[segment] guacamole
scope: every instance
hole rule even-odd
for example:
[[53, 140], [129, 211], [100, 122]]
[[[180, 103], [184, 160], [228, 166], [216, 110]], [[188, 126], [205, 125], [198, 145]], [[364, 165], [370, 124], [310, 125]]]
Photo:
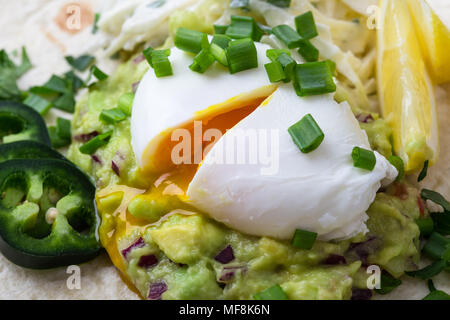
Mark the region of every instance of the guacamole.
[[[418, 203], [418, 191], [403, 181], [394, 184], [379, 193], [368, 211], [369, 219], [367, 223], [370, 232], [345, 241], [333, 242], [316, 242], [311, 250], [296, 249], [287, 242], [264, 237], [249, 236], [233, 230], [209, 218], [207, 214], [196, 211], [177, 196], [155, 196], [149, 183], [140, 174], [131, 146], [129, 118], [111, 127], [98, 120], [101, 110], [116, 107], [119, 96], [132, 91], [133, 85], [140, 80], [148, 68], [147, 63], [131, 59], [106, 80], [94, 86], [86, 96], [78, 102], [73, 123], [74, 139], [67, 156], [97, 181], [97, 205], [102, 218], [100, 237], [113, 262], [123, 274], [129, 285], [140, 293], [142, 298], [155, 299], [252, 299], [255, 294], [276, 284], [280, 285], [290, 299], [351, 299], [354, 289], [367, 289], [366, 280], [369, 275], [366, 271], [368, 265], [377, 265], [394, 277], [400, 277], [408, 270], [416, 269], [419, 257], [419, 230], [415, 221], [421, 214]], [[391, 155], [390, 130], [385, 121], [377, 117], [361, 125], [368, 135], [373, 148], [386, 156]], [[114, 133], [109, 143], [91, 156], [80, 153], [79, 148], [84, 142], [86, 136], [105, 132], [112, 129]]]

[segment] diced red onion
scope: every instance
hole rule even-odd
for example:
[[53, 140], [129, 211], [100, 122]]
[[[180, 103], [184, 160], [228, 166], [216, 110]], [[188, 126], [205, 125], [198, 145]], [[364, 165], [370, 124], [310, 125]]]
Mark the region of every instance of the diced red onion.
[[382, 240], [379, 238], [372, 236], [367, 240], [363, 242], [357, 243], [351, 243], [348, 250], [347, 251], [348, 254], [353, 254], [357, 256], [355, 257], [361, 261], [362, 261], [363, 266], [367, 266], [367, 260], [368, 256], [374, 253], [380, 248], [382, 244]]
[[352, 295], [351, 300], [370, 300], [372, 296], [373, 295], [371, 290], [367, 289], [353, 289], [352, 291]]
[[219, 282], [226, 283], [235, 278], [236, 272], [240, 271], [243, 276], [247, 271], [247, 267], [245, 266], [229, 266], [223, 268], [220, 276], [218, 280]]
[[229, 244], [225, 249], [223, 249], [220, 253], [215, 256], [215, 260], [223, 264], [226, 264], [234, 260], [235, 258], [234, 254], [233, 249]]
[[116, 163], [113, 161], [111, 162], [111, 166], [112, 170], [116, 173], [116, 175], [120, 177], [120, 170]]
[[425, 213], [425, 206], [424, 202], [420, 196], [419, 194], [417, 197], [417, 201], [420, 213], [420, 216], [423, 217], [424, 217]]
[[87, 142], [99, 135], [100, 134], [96, 131], [93, 131], [93, 132], [86, 134], [82, 134], [74, 136], [74, 140], [78, 141], [79, 142]]
[[145, 242], [141, 236], [138, 240], [131, 245], [125, 249], [124, 248], [121, 252], [124, 258], [127, 259], [130, 252], [134, 249], [141, 248], [145, 246]]
[[161, 297], [163, 293], [167, 291], [167, 287], [166, 283], [163, 280], [150, 284], [148, 299], [153, 300], [161, 300]]
[[145, 60], [145, 56], [142, 54], [138, 55], [135, 59], [134, 57], [133, 62], [135, 64], [139, 64], [141, 62]]
[[359, 114], [355, 117], [357, 118], [359, 122], [366, 123], [368, 123], [374, 120], [374, 119], [371, 114], [367, 114], [363, 113], [361, 114]]
[[346, 264], [346, 260], [344, 256], [335, 254], [330, 254], [323, 262], [323, 264], [330, 265], [335, 265]]
[[141, 256], [139, 261], [138, 264], [139, 267], [147, 269], [152, 267], [158, 264], [158, 259], [155, 255], [151, 254], [149, 255], [147, 255]]
[[135, 93], [136, 93], [138, 87], [140, 83], [140, 81], [133, 83], [132, 86], [132, 92]]
[[94, 154], [90, 157], [92, 157], [93, 161], [99, 164], [102, 164], [102, 162], [99, 156], [98, 156]]

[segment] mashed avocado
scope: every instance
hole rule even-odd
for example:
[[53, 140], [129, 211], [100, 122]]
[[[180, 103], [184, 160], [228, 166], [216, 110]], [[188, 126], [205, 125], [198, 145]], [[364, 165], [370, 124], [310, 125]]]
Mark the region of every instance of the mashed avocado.
[[[421, 214], [417, 203], [418, 191], [404, 182], [400, 182], [379, 193], [368, 211], [369, 219], [367, 224], [370, 231], [367, 235], [340, 242], [317, 242], [310, 251], [293, 248], [288, 242], [248, 236], [225, 227], [185, 204], [177, 197], [148, 197], [143, 193], [149, 186], [139, 173], [130, 142], [129, 119], [110, 128], [98, 120], [101, 110], [115, 107], [120, 96], [132, 90], [132, 85], [141, 79], [148, 68], [146, 62], [136, 63], [130, 60], [105, 81], [90, 89], [90, 93], [77, 103], [73, 127], [75, 138], [67, 156], [96, 180], [98, 187], [97, 202], [102, 221], [100, 232], [101, 239], [113, 262], [144, 298], [155, 298], [154, 292], [160, 290], [161, 299], [252, 299], [253, 295], [275, 284], [279, 284], [291, 299], [350, 299], [354, 288], [366, 289], [366, 266], [376, 264], [397, 278], [406, 271], [414, 269], [419, 258], [419, 229], [414, 221]], [[390, 136], [391, 132], [384, 120], [378, 119], [362, 125], [374, 149], [387, 156], [391, 154]], [[95, 153], [94, 157], [82, 154], [78, 150], [82, 144], [83, 137], [94, 132], [102, 133], [112, 129], [114, 133], [110, 142]], [[224, 261], [220, 257], [223, 251], [232, 249], [232, 259]], [[114, 171], [112, 162], [119, 168]]]

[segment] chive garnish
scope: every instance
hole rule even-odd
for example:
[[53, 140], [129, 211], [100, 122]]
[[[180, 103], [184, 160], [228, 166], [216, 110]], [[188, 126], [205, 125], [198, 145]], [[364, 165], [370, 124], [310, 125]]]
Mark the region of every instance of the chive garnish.
[[287, 49], [268, 49], [266, 52], [266, 56], [272, 61], [276, 61], [279, 55], [283, 54], [284, 53], [290, 56], [291, 56], [291, 52]]
[[310, 41], [305, 39], [300, 42], [299, 50], [298, 51], [301, 56], [308, 62], [313, 62], [318, 60], [319, 56], [319, 50], [313, 45], [312, 45]]
[[420, 218], [415, 221], [419, 228], [421, 236], [427, 236], [431, 234], [433, 232], [434, 228], [434, 222], [432, 218]]
[[282, 64], [277, 61], [275, 61], [264, 65], [265, 68], [271, 83], [275, 83], [286, 79], [286, 77]]
[[63, 118], [58, 117], [56, 121], [56, 132], [60, 138], [67, 140], [71, 140], [72, 139], [71, 128], [71, 121]]
[[308, 114], [299, 121], [288, 129], [288, 131], [292, 138], [294, 142], [299, 148], [303, 153], [308, 153], [313, 151], [318, 148], [324, 139], [324, 134], [320, 127], [314, 119], [311, 114]]
[[174, 40], [174, 43], [177, 48], [184, 51], [192, 53], [197, 54], [203, 49], [209, 48], [209, 43], [207, 35], [208, 34], [197, 31], [184, 28], [181, 27], [177, 29]]
[[297, 64], [295, 60], [288, 54], [284, 52], [283, 52], [277, 56], [276, 61], [280, 63], [282, 65], [284, 73], [285, 73], [285, 82], [288, 82], [294, 78], [294, 76], [295, 68]]
[[280, 40], [290, 49], [298, 48], [301, 44], [302, 40], [303, 40], [297, 32], [289, 26], [287, 25], [279, 25], [271, 29], [273, 33], [273, 34]]
[[440, 260], [446, 250], [448, 245], [450, 245], [450, 239], [448, 239], [442, 235], [436, 232], [433, 232], [425, 244], [422, 250], [426, 255], [435, 260]]
[[209, 49], [202, 49], [194, 58], [193, 62], [189, 67], [191, 70], [200, 73], [204, 73], [216, 60], [215, 56], [211, 54]]
[[421, 197], [425, 200], [429, 200], [443, 207], [445, 211], [450, 212], [450, 204], [442, 195], [437, 192], [427, 189], [422, 189], [421, 193]]
[[322, 61], [318, 62], [312, 62], [296, 65], [295, 72], [294, 87], [298, 95], [302, 97], [305, 96], [317, 95], [334, 92], [336, 91], [336, 85], [333, 79], [332, 68], [333, 64], [327, 61]]
[[104, 79], [108, 78], [108, 75], [105, 73], [95, 65], [94, 64], [91, 68], [91, 74], [95, 76], [99, 81], [106, 80]]
[[99, 135], [82, 145], [79, 149], [81, 153], [90, 155], [94, 153], [101, 147], [107, 144], [109, 141], [111, 137], [113, 132], [111, 131], [110, 131], [103, 134]]
[[134, 99], [134, 94], [131, 92], [121, 95], [118, 101], [118, 108], [128, 116], [131, 116], [131, 112]]
[[46, 99], [41, 97], [41, 96], [33, 94], [29, 94], [27, 98], [23, 101], [24, 104], [29, 106], [37, 111], [42, 115], [45, 115], [50, 109], [52, 105], [52, 103]]
[[255, 31], [256, 23], [252, 17], [242, 16], [237, 16], [233, 15], [231, 18], [231, 24], [227, 29], [225, 34], [233, 39], [239, 39], [250, 38], [257, 41], [260, 39], [253, 39], [256, 35]]
[[84, 71], [94, 62], [95, 58], [95, 57], [88, 55], [82, 55], [81, 57], [75, 58], [71, 56], [66, 56], [65, 58], [68, 63], [74, 68], [80, 71]]
[[443, 235], [450, 235], [450, 212], [444, 211], [445, 212], [440, 212], [432, 213], [431, 216], [432, 220], [433, 219], [435, 227], [435, 231]]
[[292, 246], [293, 246], [300, 249], [308, 250], [312, 249], [317, 237], [317, 233], [299, 229], [297, 229], [291, 242]]
[[154, 69], [155, 74], [158, 78], [173, 75], [172, 67], [168, 57], [169, 57], [171, 52], [170, 49], [162, 50], [155, 50], [150, 47], [143, 51], [143, 53], [150, 66]]
[[225, 34], [229, 26], [227, 25], [214, 25], [214, 31], [216, 35], [221, 34]]
[[254, 295], [254, 299], [257, 300], [288, 300], [288, 296], [287, 295], [283, 290], [280, 285], [277, 284], [259, 293]]
[[258, 67], [258, 63], [257, 50], [255, 45], [251, 39], [245, 38], [247, 39], [242, 39], [231, 41], [226, 51], [229, 69], [231, 74]]
[[420, 182], [426, 177], [428, 169], [429, 164], [429, 160], [426, 160], [424, 163], [424, 164], [423, 168], [418, 176], [418, 177], [417, 181]]
[[291, 0], [268, 0], [268, 4], [269, 3], [275, 6], [282, 8], [289, 8], [291, 4]]
[[222, 48], [223, 49], [227, 49], [228, 46], [230, 41], [232, 41], [233, 40], [229, 37], [225, 35], [221, 34], [216, 34], [212, 39], [211, 44], [215, 44]]
[[440, 260], [436, 261], [430, 265], [422, 269], [415, 271], [404, 272], [409, 276], [425, 280], [433, 277], [440, 273], [442, 271], [443, 271], [447, 264], [447, 262], [443, 260]]
[[427, 283], [429, 288], [430, 292], [427, 296], [422, 299], [425, 300], [450, 300], [450, 295], [440, 290], [437, 290], [434, 285], [433, 281], [430, 278]]
[[354, 167], [371, 171], [375, 168], [376, 162], [376, 158], [374, 153], [372, 150], [368, 150], [358, 147], [354, 147], [352, 153], [352, 157], [354, 165]]
[[127, 116], [119, 107], [111, 109], [104, 110], [100, 113], [99, 120], [107, 124], [115, 124], [124, 120], [128, 117]]
[[210, 52], [219, 63], [225, 66], [228, 66], [228, 63], [226, 54], [226, 50], [218, 45], [214, 43], [211, 43], [210, 50]]
[[398, 176], [397, 176], [395, 181], [400, 181], [404, 176], [404, 164], [403, 160], [400, 157], [393, 155], [388, 158], [388, 161], [396, 168], [398, 172]]
[[318, 34], [315, 22], [314, 17], [311, 11], [309, 11], [305, 13], [296, 17], [295, 20], [296, 28], [299, 35], [304, 39], [311, 39], [317, 36]]

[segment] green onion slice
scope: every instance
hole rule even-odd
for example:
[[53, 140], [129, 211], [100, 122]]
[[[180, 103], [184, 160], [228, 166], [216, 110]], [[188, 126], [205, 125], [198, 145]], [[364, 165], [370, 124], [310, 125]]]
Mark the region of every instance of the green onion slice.
[[248, 39], [243, 39], [231, 41], [226, 51], [229, 69], [231, 74], [258, 67], [258, 61], [257, 50], [255, 45], [252, 40], [247, 38]]
[[421, 236], [427, 236], [431, 234], [433, 232], [434, 228], [434, 222], [432, 218], [420, 218], [415, 221], [419, 228]]
[[276, 61], [264, 65], [270, 81], [271, 83], [275, 83], [286, 79], [285, 71], [284, 73], [283, 66], [277, 61]]
[[435, 290], [437, 291], [430, 292], [427, 296], [422, 299], [425, 300], [438, 300], [442, 301], [446, 300], [450, 300], [450, 295], [449, 295], [443, 291], [439, 290]]
[[283, 53], [287, 55], [291, 56], [291, 54], [290, 50], [286, 49], [268, 49], [266, 52], [266, 56], [272, 61], [276, 61], [279, 55], [283, 54]]
[[287, 295], [283, 290], [280, 285], [277, 284], [259, 293], [254, 295], [254, 299], [257, 300], [288, 300], [288, 296]]
[[316, 95], [334, 92], [336, 91], [336, 85], [333, 78], [332, 69], [331, 70], [332, 64], [327, 61], [322, 61], [318, 62], [312, 62], [296, 65], [295, 72], [294, 87], [298, 95], [302, 97], [307, 96]]
[[427, 173], [429, 164], [429, 160], [427, 160], [424, 162], [424, 166], [420, 173], [418, 177], [418, 180], [416, 181], [421, 182], [427, 175]]
[[71, 128], [71, 121], [63, 118], [58, 117], [56, 121], [56, 132], [59, 137], [63, 139], [70, 140], [72, 139]]
[[209, 47], [209, 43], [207, 35], [208, 34], [197, 31], [184, 28], [181, 27], [177, 29], [175, 36], [174, 41], [175, 46], [181, 50], [192, 53], [197, 54], [203, 49], [207, 49]]
[[122, 121], [126, 119], [128, 117], [127, 116], [119, 107], [111, 109], [103, 110], [100, 114], [99, 119], [103, 122], [107, 124], [114, 124]]
[[50, 109], [52, 105], [52, 103], [46, 99], [45, 99], [38, 95], [33, 94], [29, 94], [27, 98], [23, 101], [24, 104], [29, 106], [37, 111], [42, 115], [45, 115]]
[[88, 55], [82, 55], [81, 57], [75, 58], [71, 56], [66, 56], [65, 58], [68, 63], [74, 68], [80, 71], [84, 71], [94, 62], [95, 58], [95, 57]]
[[317, 233], [312, 232], [304, 230], [297, 229], [291, 242], [292, 246], [293, 246], [300, 249], [308, 250], [312, 249], [317, 237]]
[[380, 289], [375, 289], [376, 292], [380, 294], [386, 294], [392, 291], [403, 283], [400, 279], [393, 278], [389, 273], [384, 272], [381, 274], [381, 278]]
[[167, 50], [154, 50], [150, 52], [151, 60], [151, 64], [154, 70], [156, 77], [161, 78], [159, 77], [164, 77], [173, 75], [173, 72], [171, 64], [168, 57], [170, 54], [170, 49], [165, 49]]
[[211, 44], [215, 44], [222, 48], [223, 49], [227, 49], [228, 46], [230, 41], [232, 41], [232, 40], [229, 36], [219, 34], [214, 36], [211, 42]]
[[318, 148], [324, 139], [324, 134], [320, 127], [314, 119], [311, 114], [308, 114], [299, 121], [288, 129], [288, 131], [292, 138], [294, 142], [299, 148], [303, 153], [308, 153], [313, 151]]
[[421, 197], [426, 200], [429, 200], [443, 207], [445, 211], [450, 212], [450, 204], [442, 195], [437, 192], [430, 190], [426, 189], [422, 189], [421, 193]]
[[212, 43], [210, 47], [210, 52], [219, 63], [225, 66], [228, 66], [228, 63], [226, 54], [226, 50], [214, 43]]
[[227, 30], [225, 34], [233, 39], [238, 39], [249, 38], [253, 39], [255, 30], [256, 23], [252, 17], [243, 16], [239, 16], [233, 15], [231, 18], [231, 23]]
[[191, 70], [200, 73], [204, 73], [216, 60], [215, 56], [211, 54], [209, 49], [202, 49], [195, 57], [193, 62], [189, 67]]
[[249, 0], [231, 0], [230, 4], [230, 8], [234, 9], [238, 9], [249, 10]]
[[289, 8], [291, 4], [291, 0], [268, 0], [268, 4], [269, 3], [275, 6], [282, 8]]
[[225, 34], [229, 26], [227, 25], [214, 25], [214, 31], [216, 35], [221, 34]]
[[447, 248], [447, 247], [450, 243], [450, 239], [448, 239], [442, 235], [436, 232], [433, 232], [425, 244], [422, 250], [426, 255], [435, 260], [440, 260], [443, 256]]
[[301, 41], [298, 52], [307, 62], [313, 62], [318, 60], [319, 56], [319, 50], [313, 45], [312, 45], [310, 41], [305, 39]]
[[443, 271], [447, 264], [447, 262], [443, 260], [439, 260], [424, 268], [420, 270], [409, 272], [405, 272], [407, 275], [425, 280], [433, 277], [440, 273], [442, 271]]
[[109, 77], [108, 76], [108, 75], [101, 70], [95, 65], [94, 64], [91, 68], [91, 72], [95, 77], [96, 78], [100, 81], [104, 80]]
[[118, 108], [124, 113], [128, 116], [131, 116], [131, 112], [134, 99], [134, 93], [130, 92], [128, 93], [126, 93], [120, 96], [118, 102]]
[[112, 135], [113, 131], [108, 131], [107, 133], [101, 134], [82, 145], [79, 149], [81, 153], [90, 155], [94, 153], [101, 147], [107, 144], [109, 141]]
[[300, 47], [302, 40], [303, 40], [297, 32], [289, 26], [287, 25], [279, 25], [271, 29], [273, 33], [273, 34], [279, 39], [290, 49], [292, 49]]
[[389, 157], [388, 160], [397, 170], [398, 171], [398, 175], [395, 181], [400, 181], [404, 176], [404, 164], [403, 160], [400, 157], [393, 155]]
[[446, 212], [440, 212], [432, 213], [431, 216], [434, 222], [436, 232], [440, 233], [442, 235], [447, 236], [445, 235], [450, 235], [450, 212], [444, 211]]
[[368, 150], [358, 147], [354, 147], [352, 153], [353, 163], [354, 161], [354, 167], [371, 171], [375, 168], [376, 162], [376, 158], [374, 153], [372, 150]]
[[290, 55], [283, 52], [283, 53], [277, 56], [276, 61], [280, 63], [282, 65], [285, 75], [286, 82], [287, 82], [293, 79], [294, 77], [295, 68], [297, 64], [296, 62]]
[[311, 11], [309, 11], [305, 13], [296, 17], [295, 20], [296, 28], [298, 33], [302, 38], [307, 39], [311, 39], [317, 36], [318, 36], [318, 34], [315, 22], [314, 17]]

